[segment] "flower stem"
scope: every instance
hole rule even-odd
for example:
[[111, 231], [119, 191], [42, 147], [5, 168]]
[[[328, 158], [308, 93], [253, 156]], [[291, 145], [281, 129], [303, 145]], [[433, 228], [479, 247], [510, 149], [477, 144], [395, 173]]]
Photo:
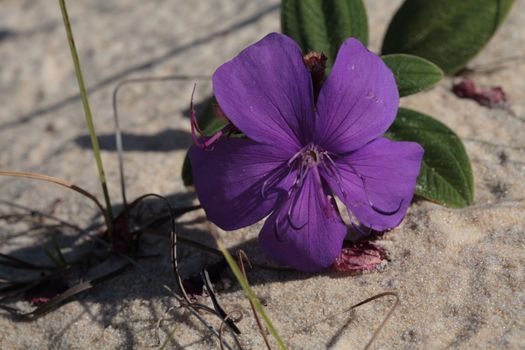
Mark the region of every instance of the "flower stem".
[[96, 132], [88, 99], [88, 95], [85, 86], [79, 59], [75, 44], [70, 22], [65, 2], [65, 0], [59, 0], [61, 11], [70, 49], [78, 83], [83, 107], [90, 136], [92, 147], [94, 154], [98, 171], [99, 180], [101, 185], [106, 205], [106, 212], [105, 219], [108, 230], [108, 234], [111, 240], [113, 227], [113, 214], [102, 161], [101, 156], [100, 148]]

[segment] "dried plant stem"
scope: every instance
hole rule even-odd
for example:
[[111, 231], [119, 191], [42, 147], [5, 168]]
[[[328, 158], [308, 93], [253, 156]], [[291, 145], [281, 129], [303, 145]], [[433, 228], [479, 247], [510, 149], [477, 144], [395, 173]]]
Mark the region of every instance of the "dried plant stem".
[[[220, 349], [223, 350], [225, 349], [225, 345], [223, 337], [225, 327], [230, 320], [232, 325], [241, 321], [243, 316], [241, 311], [239, 310], [235, 310], [231, 312], [231, 313], [226, 315], [222, 321], [219, 330], [220, 340], [219, 338], [220, 344]], [[236, 341], [237, 346], [242, 350], [243, 349], [240, 343], [237, 338], [234, 338]], [[233, 316], [234, 312], [237, 316], [238, 317]]]
[[6, 171], [0, 171], [0, 176], [16, 177], [25, 178], [43, 181], [59, 185], [64, 187], [75, 191], [92, 200], [95, 204], [100, 210], [104, 217], [106, 224], [108, 228], [112, 221], [107, 212], [102, 205], [95, 196], [90, 193], [82, 188], [77, 186], [76, 185], [65, 180], [50, 176], [42, 174], [26, 172]]
[[302, 329], [302, 331], [308, 330], [317, 325], [327, 321], [331, 318], [341, 315], [350, 311], [358, 307], [378, 299], [383, 298], [388, 296], [392, 296], [395, 298], [395, 302], [389, 310], [387, 314], [377, 328], [376, 328], [367, 344], [365, 345], [364, 350], [369, 349], [372, 344], [375, 340], [380, 332], [388, 321], [399, 304], [400, 300], [398, 294], [395, 292], [388, 291], [377, 294], [349, 307], [349, 308], [341, 312], [338, 312], [320, 320], [307, 326]]
[[188, 80], [209, 80], [211, 76], [195, 75], [169, 75], [171, 76], [147, 77], [133, 78], [120, 81], [115, 87], [113, 91], [113, 98], [112, 98], [116, 145], [118, 157], [120, 177], [121, 192], [124, 206], [127, 206], [126, 187], [124, 169], [123, 152], [124, 148], [122, 138], [122, 130], [120, 126], [118, 107], [118, 93], [121, 87], [128, 84], [155, 82], [161, 82], [177, 80], [187, 81]]
[[88, 95], [85, 86], [79, 59], [75, 44], [70, 22], [65, 2], [65, 0], [59, 0], [61, 10], [72, 58], [74, 65], [82, 102], [84, 110], [89, 133], [98, 171], [99, 179], [106, 204], [106, 216], [111, 220], [107, 220], [109, 238], [112, 239], [113, 223], [113, 216], [110, 198], [107, 186], [105, 174], [101, 157], [100, 147], [98, 141], [88, 99]]
[[355, 307], [386, 296], [392, 296], [396, 298], [394, 303], [378, 327], [377, 327], [369, 341], [366, 345], [365, 350], [369, 349], [371, 345], [375, 340], [380, 332], [388, 321], [393, 313], [397, 307], [400, 301], [398, 294], [394, 292], [384, 292], [367, 299], [360, 303], [355, 305]]

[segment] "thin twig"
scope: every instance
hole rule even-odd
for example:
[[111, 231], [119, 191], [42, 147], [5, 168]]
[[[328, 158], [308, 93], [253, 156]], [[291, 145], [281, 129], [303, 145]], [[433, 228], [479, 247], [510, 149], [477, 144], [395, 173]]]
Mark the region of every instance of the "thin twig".
[[[175, 227], [174, 209], [169, 202], [168, 199], [163, 196], [154, 193], [150, 193], [141, 196], [134, 200], [125, 210], [129, 210], [136, 206], [138, 203], [146, 198], [151, 197], [157, 198], [162, 200], [168, 209], [169, 217], [170, 215], [171, 237], [172, 242], [171, 251], [172, 266], [175, 275], [177, 284], [183, 296], [181, 296], [173, 292], [171, 288], [164, 284], [161, 284], [163, 288], [170, 292], [178, 301], [181, 305], [186, 306], [191, 313], [196, 317], [216, 336], [220, 339], [220, 332], [218, 332], [203, 318], [198, 314], [197, 310], [200, 309], [208, 312], [219, 317], [222, 321], [224, 318], [217, 311], [205, 305], [194, 302], [192, 302], [187, 293], [182, 282], [182, 279], [178, 269], [176, 248], [177, 238]], [[150, 278], [147, 273], [143, 270], [141, 266], [128, 256], [123, 254], [118, 254], [129, 260], [136, 267], [149, 279]], [[226, 344], [229, 349], [232, 348]], [[95, 239], [99, 239], [97, 236]]]
[[0, 265], [6, 266], [14, 268], [29, 270], [35, 270], [39, 271], [48, 270], [52, 270], [56, 269], [56, 266], [46, 265], [36, 265], [26, 261], [17, 258], [12, 256], [0, 253]]
[[50, 176], [42, 174], [26, 172], [8, 171], [0, 171], [0, 176], [16, 177], [32, 179], [51, 183], [62, 186], [69, 189], [73, 190], [81, 194], [95, 203], [95, 204], [101, 212], [105, 220], [105, 222], [108, 228], [112, 225], [111, 219], [108, 215], [108, 213], [102, 205], [95, 196], [90, 193], [82, 188], [76, 185], [65, 180]]
[[[187, 307], [188, 311], [195, 317], [215, 336], [219, 339], [220, 335], [218, 331], [216, 331], [214, 327], [210, 325], [206, 319], [205, 319], [199, 314], [198, 309], [202, 309], [216, 315], [215, 311], [213, 309], [203, 306], [202, 308], [200, 304], [187, 304], [185, 299], [174, 291], [167, 285], [157, 281], [146, 271], [142, 267], [137, 261], [125, 254], [118, 253], [116, 254], [120, 256], [129, 262], [147, 279], [156, 283], [164, 289], [179, 302], [180, 305]], [[91, 237], [101, 244], [110, 247], [110, 244], [104, 240], [96, 236]], [[167, 338], [165, 344], [170, 340]], [[228, 345], [227, 345], [228, 349], [232, 348]], [[163, 345], [162, 349], [165, 345]]]
[[[235, 324], [236, 320], [235, 322], [233, 318], [228, 319], [228, 315], [221, 306], [218, 301], [210, 279], [208, 272], [205, 267], [202, 271], [202, 276], [205, 288], [212, 302], [214, 308], [217, 314], [222, 318], [223, 322], [227, 324], [236, 334], [242, 334], [238, 328]], [[238, 320], [242, 319], [242, 312], [241, 316]]]
[[87, 290], [92, 288], [98, 284], [108, 280], [118, 275], [127, 268], [131, 264], [127, 263], [115, 270], [89, 281], [82, 282], [71, 287], [62, 293], [54, 297], [47, 302], [41, 305], [34, 310], [28, 313], [22, 313], [11, 307], [0, 304], [0, 308], [1, 308], [7, 311], [15, 318], [21, 321], [32, 321], [44, 315], [49, 312], [54, 310], [65, 301]]
[[[153, 281], [157, 283], [171, 294], [178, 301], [180, 305], [186, 307], [190, 312], [194, 316], [215, 336], [220, 340], [220, 333], [199, 314], [198, 310], [203, 310], [216, 316], [224, 320], [214, 309], [210, 308], [205, 305], [188, 303], [189, 297], [185, 298], [176, 293], [168, 286], [153, 279]], [[17, 290], [17, 293], [31, 288], [45, 279], [49, 279], [59, 273], [63, 273], [66, 269], [59, 269], [36, 281], [32, 281], [17, 283], [21, 286], [16, 286], [8, 281], [4, 282], [11, 285], [1, 288], [2, 294], [8, 292], [13, 288]], [[23, 206], [5, 201], [0, 199], [0, 203], [6, 204], [16, 208], [40, 215], [44, 217], [52, 219], [79, 232], [86, 232], [82, 229], [79, 226], [69, 223], [51, 215]], [[175, 225], [174, 221], [176, 216], [188, 211], [188, 209], [182, 208], [175, 209], [171, 207], [168, 200], [162, 196], [154, 194], [147, 194], [139, 198], [129, 205], [134, 206], [141, 200], [150, 196], [163, 199], [169, 208], [172, 232], [175, 233]], [[136, 268], [141, 274], [149, 280], [152, 280], [151, 274], [147, 273], [138, 262], [127, 255], [118, 253], [116, 254], [123, 258]], [[111, 244], [96, 235], [87, 237], [110, 249], [112, 248]], [[0, 304], [0, 308], [12, 313], [19, 314], [18, 310], [5, 305]], [[35, 315], [18, 315], [26, 320], [30, 320], [34, 319]], [[179, 274], [177, 282], [182, 291], [185, 291]], [[59, 179], [55, 179], [59, 185], [71, 185], [68, 183]], [[164, 347], [170, 341], [171, 335], [165, 340]], [[231, 350], [231, 346], [225, 342], [226, 347]], [[79, 287], [74, 288], [87, 288], [87, 284]], [[38, 180], [42, 180], [40, 175], [36, 174]], [[192, 206], [189, 210], [196, 209]], [[64, 295], [59, 300], [63, 301]], [[46, 312], [52, 311], [46, 308]], [[6, 299], [3, 296], [0, 300]], [[17, 172], [15, 176], [20, 175]]]
[[210, 76], [203, 76], [197, 75], [193, 76], [183, 75], [170, 75], [172, 76], [152, 77], [145, 77], [122, 80], [115, 87], [113, 91], [112, 101], [115, 132], [116, 146], [117, 150], [119, 167], [121, 191], [124, 206], [127, 206], [126, 190], [123, 155], [124, 147], [123, 149], [122, 134], [119, 120], [118, 107], [118, 93], [121, 87], [125, 85], [134, 83], [155, 82], [178, 80], [209, 80]]
[[365, 350], [369, 349], [372, 343], [374, 342], [378, 335], [397, 307], [400, 301], [398, 294], [394, 292], [384, 292], [375, 295], [349, 307], [349, 308], [341, 312], [336, 313], [329, 316], [318, 321], [303, 328], [303, 330], [307, 330], [334, 317], [344, 314], [358, 307], [368, 303], [375, 300], [388, 296], [394, 296], [396, 300], [394, 304], [389, 311], [381, 323], [376, 329], [372, 335], [372, 336], [364, 348]]
[[135, 206], [141, 201], [149, 197], [153, 197], [162, 200], [167, 207], [170, 219], [171, 248], [171, 260], [173, 269], [179, 289], [180, 289], [185, 300], [187, 304], [193, 304], [187, 293], [184, 288], [180, 274], [178, 269], [177, 254], [176, 248], [177, 242], [177, 237], [175, 227], [175, 219], [173, 213], [174, 210], [168, 200], [163, 196], [154, 193], [150, 193], [141, 196], [134, 200], [134, 202], [127, 207], [127, 209]]
[[[225, 325], [229, 325], [234, 324], [242, 320], [242, 312], [239, 310], [235, 310], [228, 314], [223, 318], [219, 329], [219, 333], [220, 337], [219, 336], [220, 346], [221, 350], [224, 350], [224, 343], [223, 336]], [[238, 347], [242, 350], [242, 346], [239, 341], [235, 336], [234, 338]], [[233, 316], [235, 312], [238, 316], [237, 317]]]

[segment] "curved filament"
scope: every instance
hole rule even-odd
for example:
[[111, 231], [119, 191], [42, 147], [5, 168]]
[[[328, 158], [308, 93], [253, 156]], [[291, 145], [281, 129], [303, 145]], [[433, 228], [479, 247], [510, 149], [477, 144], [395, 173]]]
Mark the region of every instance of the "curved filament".
[[[232, 124], [228, 124], [211, 136], [207, 137], [199, 126], [196, 114], [194, 107], [194, 94], [196, 87], [196, 83], [194, 85], [191, 96], [190, 108], [191, 112], [191, 134], [194, 144], [198, 147], [205, 150], [209, 150], [213, 149], [212, 145], [222, 136], [226, 134], [228, 135], [236, 130]], [[197, 132], [201, 136], [199, 137], [197, 136]]]
[[[274, 234], [276, 238], [279, 242], [285, 242], [289, 240], [289, 238], [287, 239], [284, 234], [280, 234], [281, 230], [279, 228], [279, 217], [276, 213], [277, 216], [275, 220], [274, 227]], [[282, 230], [283, 233], [286, 233], [286, 230]]]
[[297, 206], [298, 202], [299, 192], [301, 188], [298, 184], [291, 189], [290, 197], [291, 203], [286, 215], [287, 220], [290, 226], [295, 230], [299, 230], [305, 227], [308, 223], [307, 219], [306, 222], [302, 224], [299, 224], [295, 223], [293, 218], [294, 216], [294, 212]]
[[367, 188], [366, 181], [365, 177], [356, 170], [350, 163], [346, 162], [346, 163], [350, 168], [355, 175], [360, 179], [363, 185], [363, 190], [365, 194], [365, 196], [369, 206], [376, 212], [382, 215], [389, 216], [391, 216], [397, 214], [401, 208], [401, 207], [403, 203], [404, 199], [401, 199], [397, 207], [393, 210], [388, 210], [380, 208], [374, 205], [370, 198], [368, 189]]
[[[267, 179], [262, 183], [260, 193], [262, 199], [267, 199], [267, 189], [269, 186], [272, 187], [276, 185], [282, 180], [286, 178], [290, 175], [293, 170], [292, 168], [280, 167], [279, 166], [279, 170], [271, 172]], [[286, 176], [282, 176], [286, 172], [287, 172]], [[273, 189], [278, 192], [279, 190], [277, 189]], [[289, 193], [287, 193], [287, 196], [289, 196]]]
[[325, 156], [328, 160], [328, 166], [325, 166], [326, 169], [330, 171], [335, 179], [339, 189], [345, 198], [346, 199], [347, 194], [342, 183], [342, 176], [339, 171], [339, 170], [336, 165], [332, 158], [329, 154], [325, 154]]

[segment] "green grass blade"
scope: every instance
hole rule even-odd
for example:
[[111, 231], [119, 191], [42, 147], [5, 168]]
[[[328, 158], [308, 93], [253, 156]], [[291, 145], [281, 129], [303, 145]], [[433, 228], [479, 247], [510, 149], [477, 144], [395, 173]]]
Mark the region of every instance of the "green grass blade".
[[106, 209], [107, 213], [106, 218], [106, 223], [111, 239], [113, 217], [111, 204], [105, 174], [101, 157], [99, 142], [97, 137], [87, 94], [81, 69], [80, 62], [75, 44], [70, 22], [66, 6], [65, 0], [59, 0], [61, 10], [72, 58], [74, 65], [84, 111], [94, 154], [98, 171], [99, 179], [106, 204]]
[[218, 247], [224, 256], [228, 264], [232, 270], [235, 276], [242, 288], [245, 294], [252, 302], [254, 306], [257, 311], [261, 316], [266, 324], [268, 330], [272, 335], [276, 341], [280, 349], [288, 349], [284, 342], [279, 335], [277, 331], [273, 325], [270, 319], [265, 312], [260, 302], [255, 294], [244, 277], [237, 264], [233, 258], [227, 250], [218, 239], [217, 241]]

